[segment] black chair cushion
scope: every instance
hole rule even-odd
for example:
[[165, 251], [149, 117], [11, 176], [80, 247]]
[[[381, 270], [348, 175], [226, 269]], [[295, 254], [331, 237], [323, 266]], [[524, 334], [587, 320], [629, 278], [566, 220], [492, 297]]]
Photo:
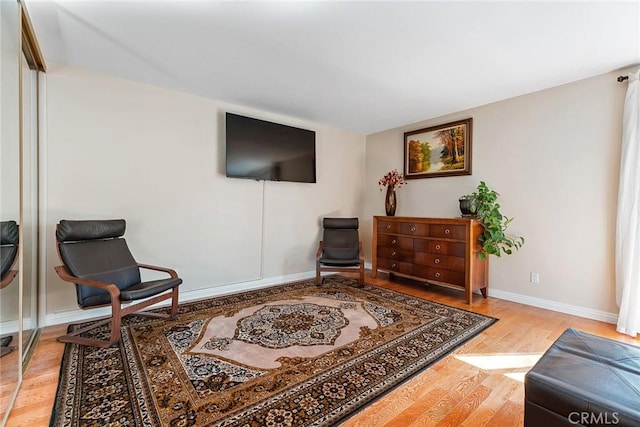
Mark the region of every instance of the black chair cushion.
[[[64, 263], [71, 274], [77, 277], [115, 284], [122, 291], [141, 282], [140, 272], [136, 262], [129, 250], [125, 240], [121, 238], [114, 239], [81, 241], [75, 242], [59, 242], [59, 252]], [[76, 285], [78, 304], [82, 307], [94, 306], [104, 304], [104, 296], [108, 304], [110, 300], [107, 291], [87, 286]]]
[[360, 264], [360, 258], [340, 259], [334, 259], [326, 257], [322, 255], [319, 261], [320, 263], [329, 266], [356, 266]]
[[134, 285], [121, 292], [121, 301], [130, 301], [137, 300], [153, 296], [170, 289], [174, 288], [182, 283], [182, 279], [178, 278], [171, 278], [167, 279], [163, 279], [144, 282]]
[[359, 264], [359, 236], [358, 231], [359, 223], [358, 218], [323, 218], [323, 252], [320, 261], [321, 263], [331, 265], [341, 265], [345, 266]]
[[359, 218], [323, 218], [323, 229], [353, 229], [357, 230], [359, 227]]
[[0, 246], [0, 260], [1, 264], [0, 269], [0, 280], [5, 278], [5, 277], [10, 270], [16, 259], [18, 250], [18, 247], [14, 245], [10, 246]]
[[19, 241], [19, 231], [17, 223], [12, 220], [10, 221], [4, 221], [0, 222], [0, 245], [18, 245]]
[[58, 225], [56, 232], [56, 237], [58, 242], [64, 242], [79, 241], [103, 239], [120, 237], [124, 235], [126, 227], [126, 223], [124, 219], [117, 219], [115, 220], [83, 220], [79, 221], [67, 220], [61, 220]]

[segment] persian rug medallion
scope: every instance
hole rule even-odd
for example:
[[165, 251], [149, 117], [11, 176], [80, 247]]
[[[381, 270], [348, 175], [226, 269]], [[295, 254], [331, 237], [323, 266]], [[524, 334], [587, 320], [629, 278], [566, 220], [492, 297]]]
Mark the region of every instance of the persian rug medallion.
[[[200, 301], [181, 304], [177, 319], [170, 321], [132, 315], [124, 319], [121, 342], [117, 348], [102, 349], [74, 344], [66, 344], [50, 426], [122, 425], [127, 426], [329, 426], [337, 423], [403, 381], [424, 369], [492, 324], [496, 319], [374, 286], [354, 287], [355, 281], [333, 275], [319, 288], [309, 280]], [[106, 325], [92, 332], [95, 336], [109, 333]]]

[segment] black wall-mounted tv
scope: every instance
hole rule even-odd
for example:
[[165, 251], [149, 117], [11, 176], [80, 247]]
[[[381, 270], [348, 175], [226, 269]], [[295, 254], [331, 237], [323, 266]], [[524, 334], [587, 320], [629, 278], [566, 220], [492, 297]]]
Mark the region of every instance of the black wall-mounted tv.
[[284, 181], [316, 183], [315, 131], [303, 129], [261, 120], [226, 112], [226, 177], [261, 180]]

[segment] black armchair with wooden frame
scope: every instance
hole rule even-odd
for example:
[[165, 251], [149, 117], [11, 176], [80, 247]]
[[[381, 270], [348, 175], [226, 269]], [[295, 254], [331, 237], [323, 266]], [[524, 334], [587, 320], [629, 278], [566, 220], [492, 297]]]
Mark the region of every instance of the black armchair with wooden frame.
[[359, 239], [359, 222], [358, 218], [323, 218], [323, 238], [319, 243], [319, 247], [316, 256], [316, 283], [319, 287], [322, 284], [321, 271], [334, 272], [352, 272], [360, 274], [358, 282], [360, 287], [364, 286], [364, 256], [362, 247], [362, 243]]
[[[17, 274], [18, 270], [11, 268], [15, 265], [18, 258], [19, 228], [15, 221], [12, 220], [8, 221], [0, 221], [0, 290], [11, 284]], [[0, 357], [4, 356], [12, 352], [14, 348], [10, 344], [13, 339], [13, 334], [0, 337]]]
[[[121, 335], [120, 331], [122, 318], [133, 313], [148, 316], [164, 318], [172, 318], [177, 314], [178, 304], [178, 289], [182, 281], [173, 269], [137, 263], [129, 250], [124, 237], [126, 222], [122, 219], [115, 220], [85, 220], [79, 221], [61, 220], [56, 229], [56, 235], [58, 254], [63, 264], [54, 268], [62, 280], [75, 284], [78, 304], [82, 309], [88, 309], [111, 305], [111, 317], [57, 338], [58, 341], [106, 348], [114, 345], [120, 341]], [[110, 334], [108, 340], [80, 336], [86, 332], [110, 322]], [[170, 314], [165, 314], [140, 310], [167, 299], [172, 299]], [[140, 268], [167, 273], [169, 278], [141, 282]], [[133, 305], [132, 301], [144, 300]]]

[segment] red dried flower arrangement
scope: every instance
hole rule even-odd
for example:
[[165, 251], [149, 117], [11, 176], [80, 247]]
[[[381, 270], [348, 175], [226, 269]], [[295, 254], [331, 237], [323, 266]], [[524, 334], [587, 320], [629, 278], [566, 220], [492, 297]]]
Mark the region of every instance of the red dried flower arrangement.
[[407, 182], [401, 174], [395, 169], [390, 171], [383, 176], [378, 182], [378, 184], [381, 188], [380, 189], [381, 191], [383, 186], [399, 187], [403, 185], [407, 184]]

